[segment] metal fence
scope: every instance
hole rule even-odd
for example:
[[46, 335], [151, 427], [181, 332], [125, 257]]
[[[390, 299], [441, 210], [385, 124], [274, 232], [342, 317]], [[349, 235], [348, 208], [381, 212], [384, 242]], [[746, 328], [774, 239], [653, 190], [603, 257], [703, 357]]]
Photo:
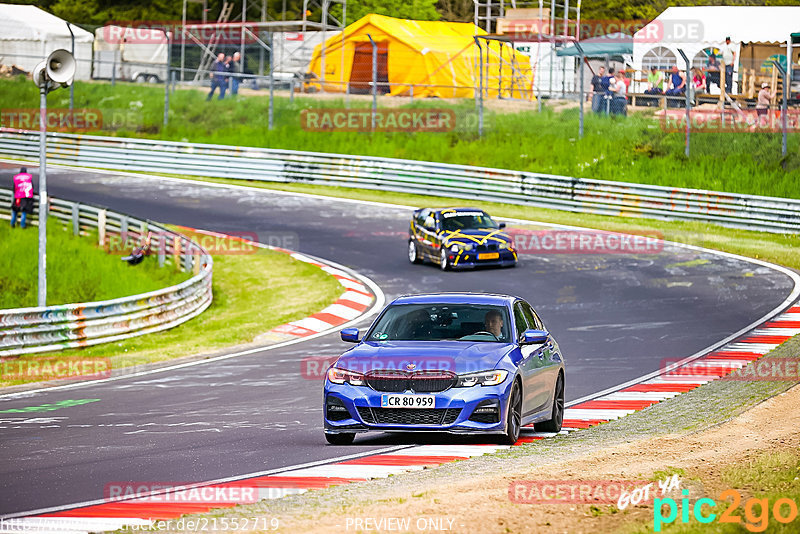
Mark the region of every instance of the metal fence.
[[[104, 301], [43, 307], [0, 310], [0, 358], [30, 353], [54, 351], [116, 341], [168, 329], [187, 321], [203, 312], [212, 303], [212, 258], [205, 250], [187, 238], [149, 221], [142, 220], [89, 205], [51, 198], [49, 215], [68, 225], [75, 234], [97, 233], [100, 244], [114, 236], [137, 241], [149, 233], [153, 234], [151, 246], [157, 249], [159, 265], [193, 271], [194, 275], [183, 283], [148, 293]], [[11, 192], [3, 190], [0, 194], [0, 214], [10, 213]]]
[[[48, 158], [51, 162], [107, 169], [281, 182], [297, 182], [520, 204], [552, 209], [605, 215], [709, 222], [731, 227], [782, 233], [797, 233], [800, 228], [800, 200], [595, 180], [526, 172], [409, 160], [244, 147], [67, 134], [49, 134]], [[0, 155], [31, 159], [38, 151], [38, 133], [0, 129]]]

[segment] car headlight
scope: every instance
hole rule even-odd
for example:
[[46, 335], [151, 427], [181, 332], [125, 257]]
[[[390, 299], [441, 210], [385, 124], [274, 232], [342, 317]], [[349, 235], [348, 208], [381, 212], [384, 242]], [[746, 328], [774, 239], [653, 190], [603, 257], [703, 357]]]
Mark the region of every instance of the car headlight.
[[508, 371], [502, 370], [492, 370], [488, 371], [485, 371], [460, 375], [458, 377], [456, 387], [471, 387], [479, 384], [483, 386], [488, 386], [497, 385], [503, 382], [508, 377]]
[[500, 242], [499, 249], [504, 250], [511, 249], [511, 243], [506, 241]]
[[474, 245], [470, 243], [465, 243], [455, 242], [450, 244], [449, 248], [451, 252], [456, 253], [460, 250], [467, 251], [471, 251], [474, 247]]
[[363, 374], [333, 367], [331, 367], [326, 374], [329, 381], [335, 384], [342, 384], [347, 383], [356, 386], [360, 386], [365, 384], [365, 378]]

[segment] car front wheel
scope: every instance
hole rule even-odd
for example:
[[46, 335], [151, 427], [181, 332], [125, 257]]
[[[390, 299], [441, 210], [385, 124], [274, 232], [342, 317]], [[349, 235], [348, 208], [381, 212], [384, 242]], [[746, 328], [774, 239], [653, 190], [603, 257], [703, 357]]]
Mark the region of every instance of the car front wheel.
[[448, 259], [448, 253], [446, 248], [442, 245], [440, 253], [440, 267], [443, 271], [447, 271], [450, 267]]
[[564, 380], [563, 375], [559, 374], [555, 387], [553, 404], [550, 420], [534, 424], [534, 429], [538, 432], [560, 432], [562, 427], [564, 412]]
[[332, 445], [348, 445], [353, 443], [355, 437], [355, 433], [325, 433], [325, 437], [327, 442]]
[[408, 244], [408, 258], [410, 262], [414, 264], [418, 264], [422, 262], [422, 261], [419, 255], [415, 240], [411, 239]]
[[507, 414], [506, 423], [506, 432], [501, 437], [500, 444], [513, 445], [518, 441], [521, 429], [522, 397], [522, 392], [519, 383], [515, 382], [512, 388]]

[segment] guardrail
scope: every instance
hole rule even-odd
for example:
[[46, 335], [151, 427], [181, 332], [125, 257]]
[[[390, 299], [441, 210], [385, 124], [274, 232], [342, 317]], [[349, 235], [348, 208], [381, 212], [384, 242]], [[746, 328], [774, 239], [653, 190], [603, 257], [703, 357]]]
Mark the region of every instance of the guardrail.
[[[126, 237], [135, 242], [148, 233], [152, 234], [151, 246], [158, 250], [158, 261], [161, 266], [168, 264], [195, 273], [190, 279], [180, 284], [155, 291], [111, 300], [43, 307], [0, 310], [0, 358], [25, 354], [60, 350], [116, 341], [172, 328], [198, 315], [210, 305], [212, 300], [212, 258], [204, 249], [184, 236], [171, 231], [152, 222], [138, 219], [89, 205], [51, 198], [49, 216], [71, 225], [73, 233], [89, 233], [96, 228], [100, 244], [117, 236], [124, 243]], [[11, 191], [0, 190], [0, 214], [10, 214]]]
[[[518, 171], [397, 159], [244, 147], [67, 134], [50, 134], [48, 141], [48, 161], [95, 168], [282, 182], [298, 182], [511, 203], [593, 214], [709, 222], [731, 227], [782, 233], [797, 233], [800, 228], [800, 200], [567, 177]], [[0, 155], [31, 159], [38, 153], [38, 133], [0, 128]]]

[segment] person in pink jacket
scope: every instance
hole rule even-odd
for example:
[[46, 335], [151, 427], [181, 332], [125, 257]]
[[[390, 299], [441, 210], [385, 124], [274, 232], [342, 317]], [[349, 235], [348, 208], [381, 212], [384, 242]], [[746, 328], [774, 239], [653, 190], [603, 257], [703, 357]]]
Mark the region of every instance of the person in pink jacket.
[[11, 227], [15, 227], [18, 214], [21, 213], [20, 225], [22, 229], [26, 228], [26, 219], [28, 214], [32, 214], [34, 205], [32, 175], [28, 173], [26, 168], [22, 167], [19, 173], [13, 177], [14, 191], [14, 196], [11, 208], [12, 212], [11, 221]]

